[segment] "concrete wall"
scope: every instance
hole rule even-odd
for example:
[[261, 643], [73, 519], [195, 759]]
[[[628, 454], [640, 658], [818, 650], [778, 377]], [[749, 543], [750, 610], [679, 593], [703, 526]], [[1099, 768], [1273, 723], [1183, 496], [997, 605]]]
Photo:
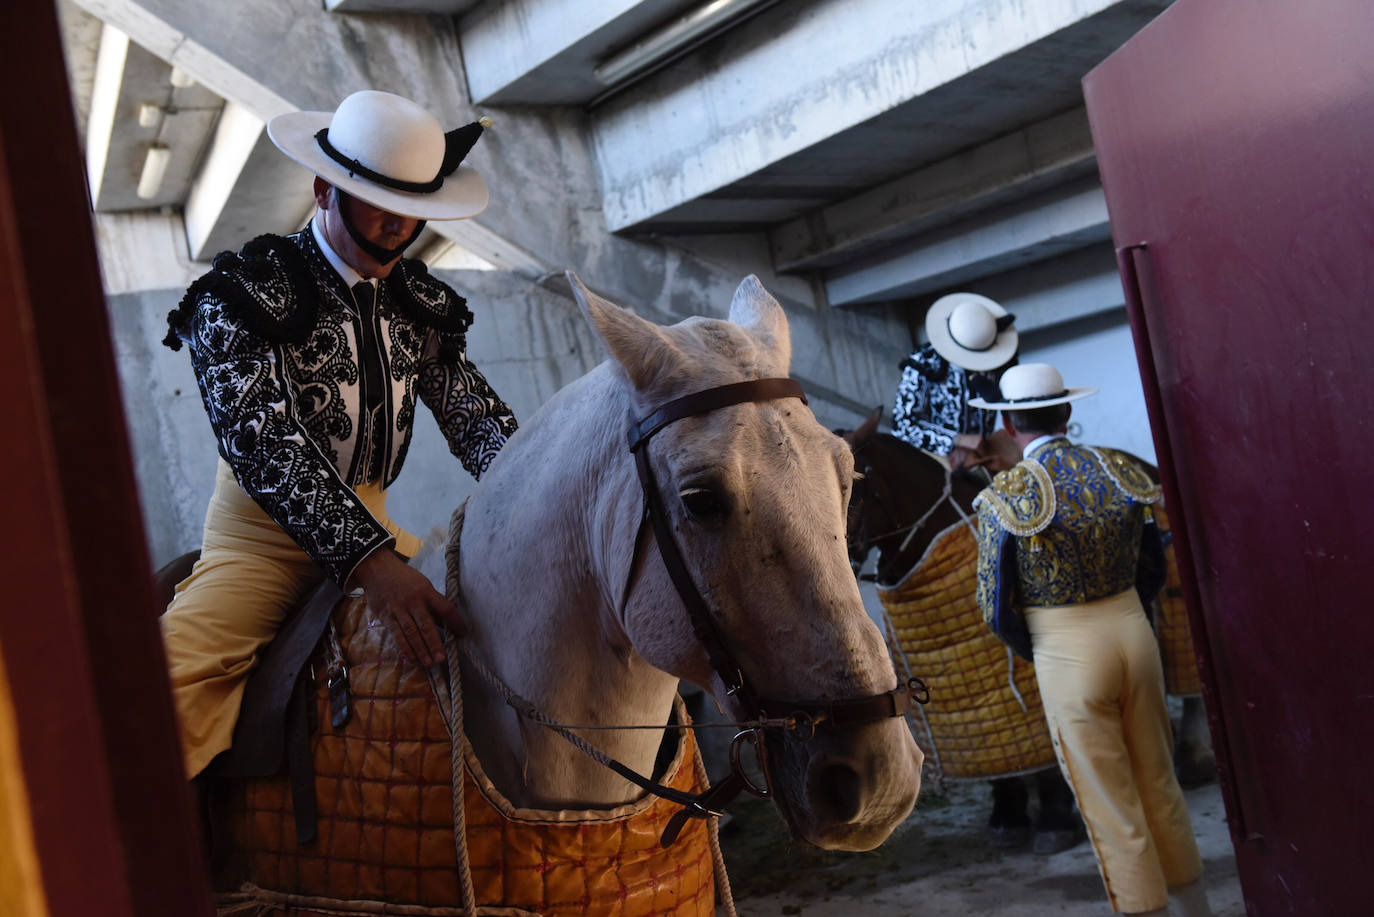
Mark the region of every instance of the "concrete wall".
[[1118, 309], [1086, 320], [1023, 335], [1020, 353], [1021, 362], [1047, 362], [1059, 369], [1068, 385], [1097, 386], [1100, 390], [1098, 394], [1073, 403], [1071, 435], [1080, 441], [1126, 450], [1152, 463], [1156, 459], [1142, 389], [1136, 365], [1134, 348], [1124, 309]]

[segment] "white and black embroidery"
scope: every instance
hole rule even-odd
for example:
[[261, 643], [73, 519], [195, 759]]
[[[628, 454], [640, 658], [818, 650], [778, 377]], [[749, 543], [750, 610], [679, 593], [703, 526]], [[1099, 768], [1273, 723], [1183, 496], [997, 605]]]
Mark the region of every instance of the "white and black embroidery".
[[514, 417], [492, 389], [483, 375], [460, 352], [455, 359], [439, 360], [438, 347], [433, 347], [435, 358], [424, 361], [419, 376], [419, 395], [434, 415], [449, 444], [450, 450], [475, 478], [481, 476], [504, 443], [517, 430]]
[[192, 323], [189, 350], [221, 456], [229, 463], [241, 485], [283, 529], [336, 581], [343, 582], [360, 559], [392, 538], [385, 528], [364, 508], [300, 421], [282, 347], [249, 330], [239, 317], [208, 294], [203, 297]]
[[[324, 257], [308, 229], [285, 239], [255, 240], [238, 257], [217, 259], [213, 278], [197, 281], [170, 320], [169, 346], [188, 339], [200, 390], [222, 454], [247, 492], [335, 581], [344, 582], [358, 561], [391, 537], [351, 490], [367, 476], [369, 463], [356, 458], [381, 449], [379, 484], [388, 485], [396, 479], [409, 446], [417, 393], [430, 404], [453, 452], [474, 475], [479, 475], [516, 428], [514, 416], [464, 354], [461, 341], [472, 317], [459, 297], [445, 303], [448, 287], [421, 270], [410, 268], [411, 284], [379, 284], [378, 337], [361, 335], [351, 293]], [[383, 341], [382, 363], [391, 384], [386, 404], [391, 416], [376, 428], [360, 422], [360, 342]], [[418, 290], [426, 297], [421, 306], [398, 299], [397, 290], [410, 297]], [[313, 323], [302, 332], [296, 326], [303, 314]], [[259, 265], [254, 259], [277, 259], [276, 267]], [[290, 301], [268, 303], [275, 290]], [[286, 242], [296, 256], [280, 257]], [[431, 314], [443, 328], [425, 322]]]
[[972, 408], [967, 403], [971, 384], [992, 383], [995, 391], [995, 375], [965, 370], [948, 362], [927, 343], [902, 362], [902, 376], [898, 386], [893, 411], [893, 434], [926, 451], [946, 456], [953, 449], [956, 434], [973, 433], [987, 437], [995, 431], [996, 412]]

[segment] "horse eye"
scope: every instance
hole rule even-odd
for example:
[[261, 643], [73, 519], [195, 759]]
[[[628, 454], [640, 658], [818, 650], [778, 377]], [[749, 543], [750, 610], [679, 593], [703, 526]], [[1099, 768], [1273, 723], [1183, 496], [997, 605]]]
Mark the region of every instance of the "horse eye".
[[711, 488], [694, 487], [682, 489], [680, 497], [688, 513], [698, 520], [705, 522], [721, 522], [729, 515], [729, 504], [722, 494]]

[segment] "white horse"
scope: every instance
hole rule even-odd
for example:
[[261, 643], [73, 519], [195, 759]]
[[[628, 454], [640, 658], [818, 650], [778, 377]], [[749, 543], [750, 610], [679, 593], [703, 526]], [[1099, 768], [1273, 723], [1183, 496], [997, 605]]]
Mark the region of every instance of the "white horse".
[[[883, 842], [912, 809], [919, 790], [922, 758], [895, 699], [904, 699], [881, 635], [863, 607], [846, 551], [845, 513], [854, 473], [849, 446], [818, 423], [799, 395], [777, 396], [791, 361], [785, 312], [752, 276], [739, 285], [727, 321], [695, 318], [660, 328], [596, 296], [569, 274], [577, 300], [613, 358], [558, 393], [526, 423], [493, 462], [467, 503], [457, 562], [471, 649], [508, 687], [555, 721], [570, 724], [667, 724], [680, 678], [699, 684], [739, 723], [767, 716], [818, 721], [814, 729], [765, 729], [772, 794], [793, 835], [822, 848], [866, 851]], [[318, 782], [363, 805], [341, 816], [339, 799], [321, 797], [320, 844], [297, 850], [263, 812], [282, 810], [283, 789], [249, 788], [237, 831], [241, 848], [268, 851], [245, 872], [221, 878], [302, 895], [327, 895], [331, 853], [345, 833], [395, 859], [395, 844], [364, 837], [391, 813], [391, 785], [420, 782], [421, 822], [441, 825], [429, 808], [432, 762], [400, 762], [402, 751], [433, 739], [435, 716], [425, 712], [426, 679], [398, 658], [395, 642], [363, 612], [352, 613], [340, 641], [355, 678], [392, 686], [356, 704], [352, 720], [333, 736], [325, 725], [314, 741]], [[460, 696], [465, 732], [491, 790], [520, 811], [611, 810], [641, 798], [642, 789], [588, 757], [553, 731], [519, 716], [490, 683], [465, 665]], [[709, 622], [694, 621], [651, 532], [629, 435], [636, 423], [678, 397], [737, 383], [773, 379], [740, 399], [693, 410], [659, 428], [642, 444], [666, 524]], [[656, 729], [578, 733], [639, 774], [651, 774], [665, 732]], [[401, 730], [401, 705], [420, 710], [420, 734], [377, 734], [378, 723]], [[428, 872], [406, 899], [429, 903], [448, 893], [425, 890]], [[374, 770], [387, 760], [405, 779], [379, 783]], [[350, 897], [373, 897], [365, 871], [350, 887]], [[713, 654], [698, 637], [704, 627], [721, 635]], [[349, 851], [343, 874], [353, 877], [359, 854]], [[726, 680], [748, 686], [731, 695]]]
[[[703, 686], [727, 712], [745, 718], [706, 659], [659, 554], [646, 544], [631, 578], [644, 501], [626, 440], [630, 423], [678, 396], [724, 384], [786, 375], [792, 349], [784, 310], [752, 276], [739, 285], [727, 321], [694, 318], [664, 329], [600, 298], [570, 275], [578, 302], [613, 358], [552, 397], [497, 457], [469, 501], [464, 531], [461, 574], [473, 638], [503, 680], [554, 718], [571, 723], [664, 723], [681, 678]], [[759, 694], [773, 698], [842, 700], [890, 691], [897, 682], [881, 636], [864, 609], [846, 554], [845, 511], [854, 471], [850, 450], [796, 399], [741, 404], [682, 420], [661, 431], [648, 448], [672, 526], [699, 589]], [[918, 791], [922, 757], [901, 717], [801, 740], [776, 741], [773, 768], [778, 805], [795, 834], [820, 847], [855, 850], [875, 848], [911, 812]], [[473, 747], [499, 789], [521, 804], [547, 808], [625, 803], [640, 791], [547, 730], [522, 728], [515, 713], [480, 680], [464, 677], [465, 702]], [[605, 732], [595, 739], [602, 749], [643, 774], [651, 769], [662, 735], [652, 732]]]

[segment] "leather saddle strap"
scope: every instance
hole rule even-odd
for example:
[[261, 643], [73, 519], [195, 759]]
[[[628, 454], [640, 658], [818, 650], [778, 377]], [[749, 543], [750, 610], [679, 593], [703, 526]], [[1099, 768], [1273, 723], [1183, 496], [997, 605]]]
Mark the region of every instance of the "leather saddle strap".
[[303, 674], [297, 679], [287, 711], [285, 744], [286, 769], [292, 797], [297, 844], [302, 847], [316, 838], [318, 810], [315, 788], [315, 772], [310, 738], [309, 705], [313, 699], [312, 680]]

